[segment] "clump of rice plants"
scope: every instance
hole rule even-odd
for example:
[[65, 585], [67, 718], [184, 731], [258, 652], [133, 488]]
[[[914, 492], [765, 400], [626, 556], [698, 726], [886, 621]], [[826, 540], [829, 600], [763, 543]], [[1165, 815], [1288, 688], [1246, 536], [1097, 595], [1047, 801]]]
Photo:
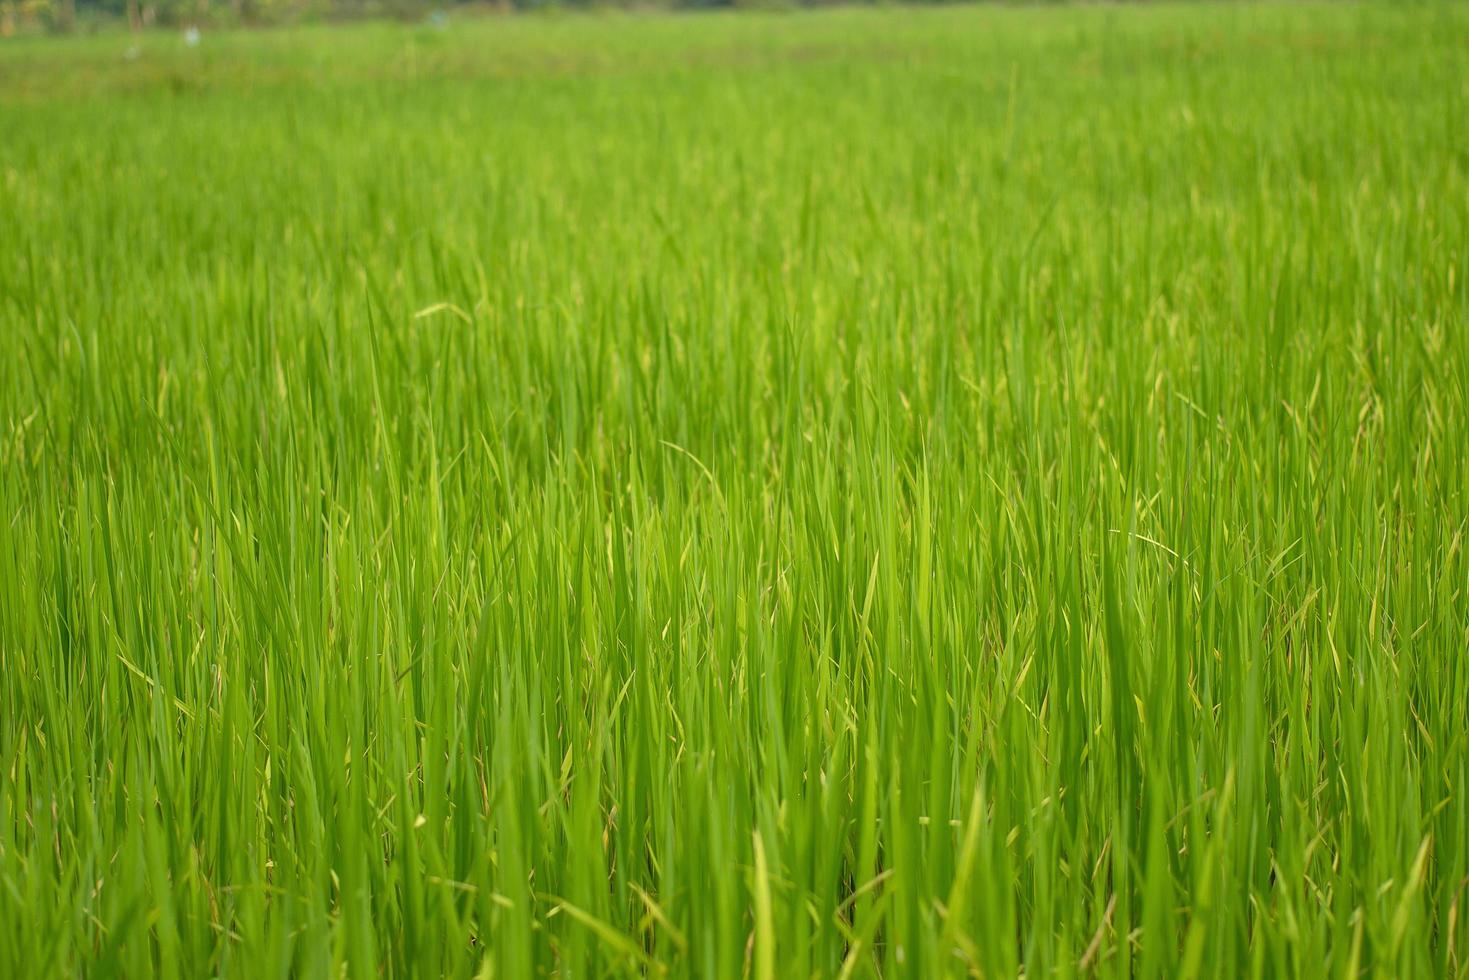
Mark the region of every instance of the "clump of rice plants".
[[0, 976], [29, 977], [1454, 977], [1469, 973], [1469, 315], [1469, 15], [1461, 6], [1267, 3], [540, 18], [212, 33], [195, 47], [168, 33], [0, 43]]

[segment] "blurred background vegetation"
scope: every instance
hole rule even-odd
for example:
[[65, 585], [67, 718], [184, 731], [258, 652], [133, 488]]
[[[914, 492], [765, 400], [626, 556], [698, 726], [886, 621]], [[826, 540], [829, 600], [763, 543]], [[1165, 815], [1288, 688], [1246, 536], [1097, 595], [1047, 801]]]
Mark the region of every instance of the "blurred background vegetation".
[[213, 27], [389, 17], [412, 19], [442, 17], [450, 12], [479, 14], [554, 8], [679, 8], [820, 6], [833, 0], [0, 0], [0, 38], [30, 33], [92, 32], [121, 29]]

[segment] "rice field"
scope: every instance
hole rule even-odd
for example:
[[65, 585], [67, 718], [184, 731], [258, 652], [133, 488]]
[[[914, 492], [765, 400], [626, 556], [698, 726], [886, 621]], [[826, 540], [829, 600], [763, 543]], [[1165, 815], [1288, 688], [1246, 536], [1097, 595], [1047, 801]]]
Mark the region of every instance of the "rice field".
[[168, 32], [0, 42], [0, 975], [19, 978], [388, 977], [1469, 977], [1469, 7], [1450, 4], [1213, 3], [514, 17], [205, 34], [197, 47]]

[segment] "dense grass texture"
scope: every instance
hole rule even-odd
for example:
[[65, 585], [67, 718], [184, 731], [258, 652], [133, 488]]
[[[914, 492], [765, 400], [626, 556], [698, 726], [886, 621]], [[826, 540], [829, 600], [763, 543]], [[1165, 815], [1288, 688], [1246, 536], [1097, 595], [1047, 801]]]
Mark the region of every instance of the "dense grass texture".
[[1465, 976], [1469, 971], [1469, 501], [1469, 9], [1272, 4], [551, 18], [210, 35], [195, 49], [171, 35], [15, 41], [0, 50], [0, 972], [8, 977], [1112, 977]]

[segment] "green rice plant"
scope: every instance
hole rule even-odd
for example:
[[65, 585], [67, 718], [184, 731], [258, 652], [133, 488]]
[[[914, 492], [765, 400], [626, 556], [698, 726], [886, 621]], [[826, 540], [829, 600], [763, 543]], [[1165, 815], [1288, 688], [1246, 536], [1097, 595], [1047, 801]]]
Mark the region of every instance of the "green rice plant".
[[223, 34], [16, 40], [0, 45], [0, 975], [18, 977], [1221, 977], [1469, 976], [1469, 504], [1469, 17], [1462, 6], [1269, 3], [531, 18]]

